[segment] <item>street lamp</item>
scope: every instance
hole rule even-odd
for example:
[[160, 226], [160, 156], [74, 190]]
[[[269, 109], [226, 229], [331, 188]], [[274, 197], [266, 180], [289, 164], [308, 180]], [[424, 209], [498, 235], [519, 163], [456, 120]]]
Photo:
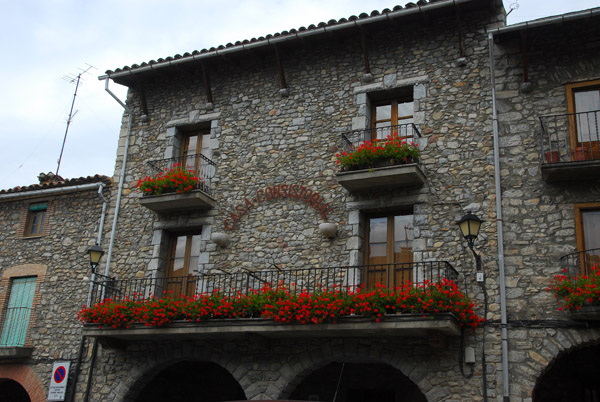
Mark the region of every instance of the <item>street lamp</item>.
[[473, 214], [468, 211], [457, 223], [460, 229], [463, 236], [467, 241], [470, 249], [474, 252], [474, 241], [478, 236], [480, 229], [481, 224], [484, 222], [480, 218]]
[[95, 244], [88, 249], [87, 252], [89, 256], [91, 268], [92, 268], [92, 272], [94, 275], [96, 267], [99, 265], [99, 262], [104, 253], [103, 249], [97, 244]]

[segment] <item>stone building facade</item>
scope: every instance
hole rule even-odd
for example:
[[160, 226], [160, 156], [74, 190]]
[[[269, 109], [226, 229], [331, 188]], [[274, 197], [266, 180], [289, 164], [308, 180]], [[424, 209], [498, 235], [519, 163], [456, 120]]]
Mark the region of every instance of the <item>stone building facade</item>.
[[71, 373], [75, 373], [78, 356], [83, 357], [81, 326], [76, 314], [87, 299], [91, 273], [86, 250], [99, 240], [102, 216], [108, 206], [111, 183], [109, 178], [102, 176], [65, 180], [61, 178], [41, 174], [39, 184], [0, 191], [0, 248], [0, 301], [2, 330], [0, 340], [0, 399], [14, 401], [46, 401], [55, 362], [72, 362]]
[[[584, 269], [596, 256], [594, 212], [598, 209], [598, 104], [593, 108], [600, 77], [597, 9], [506, 27], [503, 4], [492, 0], [438, 0], [399, 7], [192, 53], [106, 72], [104, 78], [129, 86], [107, 219], [114, 223], [101, 242], [108, 252], [98, 269], [112, 278], [98, 280], [92, 296], [97, 301], [109, 292], [127, 292], [139, 283], [138, 294], [158, 293], [164, 277], [179, 284], [176, 292], [198, 291], [207, 283], [196, 278], [243, 278], [257, 287], [265, 279], [305, 281], [332, 271], [343, 286], [394, 284], [398, 274], [389, 267], [403, 266], [400, 277], [418, 282], [456, 271], [455, 283], [478, 304], [477, 313], [487, 320], [474, 331], [462, 331], [453, 318], [387, 317], [379, 323], [354, 317], [338, 324], [280, 325], [261, 319], [184, 323], [158, 328], [100, 328], [96, 325], [83, 326], [86, 350], [73, 394], [77, 400], [104, 401], [214, 400], [463, 401], [594, 401], [599, 391], [594, 381], [600, 335], [592, 316], [574, 317], [561, 310], [547, 287], [562, 268]], [[350, 143], [394, 133], [417, 144], [422, 154], [416, 163], [343, 172], [335, 161]], [[192, 193], [145, 196], [135, 189], [138, 181], [177, 162], [193, 167], [203, 179]], [[476, 271], [476, 262], [455, 223], [469, 211], [485, 221], [474, 246], [482, 261], [483, 282]], [[80, 328], [73, 324], [73, 336], [65, 337], [66, 345], [50, 346], [68, 360], [75, 357]], [[93, 241], [98, 214], [76, 222], [88, 227], [81, 251]], [[83, 301], [88, 288], [81, 272], [71, 280], [74, 295]], [[5, 258], [13, 266], [39, 260], [21, 255]], [[385, 276], [371, 269], [384, 266]]]

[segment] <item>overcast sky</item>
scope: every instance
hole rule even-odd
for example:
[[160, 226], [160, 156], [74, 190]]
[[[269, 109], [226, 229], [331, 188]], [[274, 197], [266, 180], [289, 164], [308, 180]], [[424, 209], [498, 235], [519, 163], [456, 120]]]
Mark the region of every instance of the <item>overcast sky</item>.
[[[113, 176], [117, 141], [123, 110], [104, 90], [104, 83], [96, 79], [106, 70], [228, 43], [336, 19], [406, 3], [375, 0], [286, 0], [268, 1], [180, 0], [176, 1], [142, 0], [29, 0], [17, 1], [3, 0], [0, 18], [1, 89], [0, 106], [0, 189], [36, 184], [38, 173], [56, 171], [75, 86], [65, 76], [74, 77], [89, 66], [93, 66], [80, 85], [75, 104], [76, 113], [70, 126], [59, 172], [65, 179], [97, 174]], [[509, 24], [599, 6], [600, 0], [504, 0], [507, 11], [514, 2], [520, 6], [509, 15]], [[122, 89], [119, 94], [123, 100], [126, 94]], [[116, 91], [118, 86], [112, 82], [111, 88]]]

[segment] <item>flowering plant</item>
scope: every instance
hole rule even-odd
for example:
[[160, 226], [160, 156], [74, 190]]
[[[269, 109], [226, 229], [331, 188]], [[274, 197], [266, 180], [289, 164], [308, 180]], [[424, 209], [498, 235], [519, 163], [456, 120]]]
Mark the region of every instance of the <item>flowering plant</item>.
[[357, 169], [373, 168], [376, 163], [381, 161], [388, 162], [393, 165], [396, 164], [402, 164], [417, 161], [420, 156], [420, 152], [417, 145], [412, 142], [407, 142], [405, 137], [400, 138], [396, 132], [392, 135], [388, 135], [386, 139], [378, 139], [361, 143], [356, 149], [351, 152], [344, 151], [336, 154], [338, 164], [344, 169], [352, 170]]
[[136, 185], [136, 189], [144, 195], [159, 195], [165, 193], [177, 192], [178, 193], [190, 192], [197, 187], [198, 182], [203, 179], [196, 177], [194, 171], [185, 169], [179, 164], [174, 164], [171, 169], [167, 169], [159, 174], [153, 177], [148, 176], [139, 180]]
[[591, 305], [600, 305], [600, 269], [594, 264], [589, 274], [581, 274], [574, 276], [566, 276], [567, 270], [563, 269], [563, 273], [555, 276], [547, 290], [553, 293], [556, 299], [560, 301], [559, 311], [566, 310], [580, 310], [582, 306]]
[[461, 326], [467, 326], [473, 329], [484, 319], [475, 314], [473, 302], [459, 290], [453, 281], [444, 279], [440, 282], [427, 282], [417, 285], [406, 282], [404, 286], [392, 289], [379, 285], [374, 289], [359, 288], [355, 291], [338, 287], [311, 293], [305, 291], [293, 292], [281, 285], [274, 288], [268, 285], [258, 290], [251, 290], [246, 294], [238, 293], [230, 297], [217, 293], [196, 295], [192, 297], [166, 294], [162, 297], [116, 300], [106, 299], [104, 302], [80, 309], [78, 316], [83, 323], [92, 323], [115, 328], [128, 328], [134, 324], [139, 323], [149, 326], [164, 326], [175, 320], [185, 320], [191, 322], [200, 322], [211, 319], [260, 317], [280, 323], [303, 324], [335, 323], [341, 317], [357, 315], [369, 317], [378, 323], [386, 314], [421, 314], [425, 316], [442, 313], [452, 313]]

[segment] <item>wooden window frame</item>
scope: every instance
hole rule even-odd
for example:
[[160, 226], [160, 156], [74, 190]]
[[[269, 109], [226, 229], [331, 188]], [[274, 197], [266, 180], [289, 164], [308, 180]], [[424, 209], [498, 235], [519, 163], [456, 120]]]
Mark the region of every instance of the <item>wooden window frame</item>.
[[[23, 233], [23, 237], [39, 237], [44, 235], [48, 233], [48, 229], [49, 201], [39, 201], [28, 204], [26, 212], [25, 225]], [[39, 204], [45, 204], [45, 208], [38, 210], [31, 210], [32, 206]], [[36, 221], [36, 217], [40, 217], [40, 219]]]
[[[393, 269], [390, 274], [389, 267], [395, 267], [399, 263], [395, 262], [395, 217], [408, 215], [413, 216], [413, 225], [414, 223], [414, 211], [410, 210], [402, 210], [384, 213], [365, 215], [366, 223], [365, 228], [364, 278], [367, 286], [371, 286], [372, 282], [369, 277], [369, 272], [372, 272], [376, 276], [378, 271], [369, 271], [369, 266], [387, 266], [385, 274], [385, 286], [389, 286], [392, 281], [392, 287], [400, 285], [406, 279], [412, 281], [412, 271], [406, 276], [403, 269], [400, 272], [400, 281], [397, 280], [399, 274]], [[377, 218], [386, 218], [387, 223], [386, 232], [386, 262], [378, 264], [370, 264], [370, 230], [370, 221]], [[384, 277], [379, 278], [384, 280]]]
[[586, 251], [584, 225], [582, 217], [582, 212], [588, 210], [595, 210], [600, 211], [600, 203], [581, 203], [579, 204], [575, 204], [575, 224], [576, 230], [577, 250], [580, 255], [581, 272], [585, 274], [589, 271], [589, 269], [587, 262], [593, 260], [588, 257], [587, 253], [583, 254]]
[[[193, 269], [195, 267], [190, 267], [191, 251], [194, 236], [201, 236], [201, 230], [197, 231], [175, 232], [169, 234], [168, 254], [166, 260], [167, 264], [166, 268], [167, 288], [167, 292], [175, 288], [175, 292], [178, 296], [183, 294], [189, 296], [193, 295], [195, 288], [196, 281]], [[173, 270], [176, 254], [177, 241], [179, 238], [185, 236], [186, 238], [183, 267], [185, 271], [182, 276], [177, 276], [173, 275]], [[179, 282], [170, 280], [170, 278], [181, 278], [181, 286], [178, 285]]]
[[[578, 138], [577, 125], [575, 117], [573, 119], [569, 118], [569, 122], [570, 142], [573, 158], [576, 159], [575, 150], [579, 147], [584, 147], [584, 159], [590, 159], [594, 155], [593, 159], [598, 159], [600, 156], [598, 141], [594, 144], [593, 142], [587, 143], [579, 143]], [[593, 81], [588, 81], [570, 84], [566, 84], [566, 94], [568, 115], [574, 117], [577, 112], [575, 102], [575, 93], [586, 88], [592, 89], [597, 88], [600, 92], [600, 80], [591, 80]]]
[[[380, 123], [389, 121], [392, 128], [400, 125], [402, 120], [414, 119], [414, 99], [411, 97], [399, 97], [397, 98], [389, 99], [371, 102], [371, 141], [375, 140], [377, 136], [377, 124]], [[377, 107], [386, 105], [390, 105], [391, 111], [390, 119], [377, 120]], [[413, 115], [406, 115], [398, 116], [398, 105], [404, 103], [408, 103], [413, 102]]]

